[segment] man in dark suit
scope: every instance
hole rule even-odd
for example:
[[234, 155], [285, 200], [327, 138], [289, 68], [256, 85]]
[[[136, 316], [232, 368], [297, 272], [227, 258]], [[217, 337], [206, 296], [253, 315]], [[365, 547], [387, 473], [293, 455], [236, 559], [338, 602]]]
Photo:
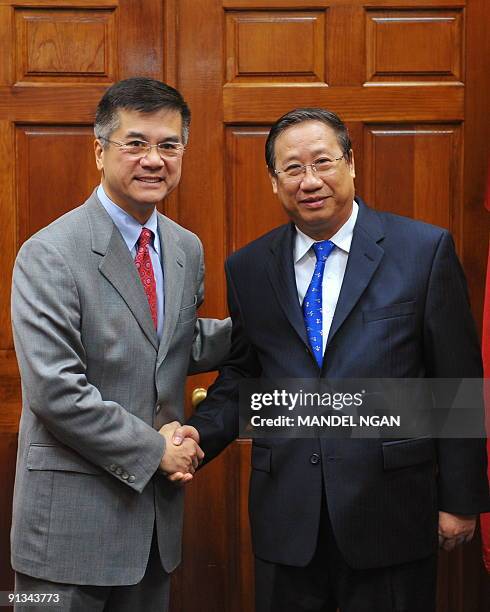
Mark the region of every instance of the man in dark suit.
[[[266, 157], [274, 193], [278, 196], [291, 221], [234, 253], [226, 263], [229, 307], [233, 322], [232, 354], [206, 398], [188, 424], [197, 428], [208, 461], [236, 437], [238, 430], [238, 384], [245, 378], [464, 378], [481, 377], [480, 351], [470, 310], [464, 276], [450, 234], [444, 229], [368, 208], [354, 192], [354, 158], [346, 127], [335, 114], [321, 109], [297, 109], [283, 116], [272, 126], [266, 145]], [[473, 536], [477, 514], [489, 507], [483, 440], [417, 438], [397, 440], [369, 439], [255, 439], [252, 449], [250, 515], [256, 566], [257, 611], [304, 612], [308, 611], [375, 612], [428, 612], [435, 609], [437, 543], [448, 550]], [[178, 439], [190, 430], [177, 432]]]

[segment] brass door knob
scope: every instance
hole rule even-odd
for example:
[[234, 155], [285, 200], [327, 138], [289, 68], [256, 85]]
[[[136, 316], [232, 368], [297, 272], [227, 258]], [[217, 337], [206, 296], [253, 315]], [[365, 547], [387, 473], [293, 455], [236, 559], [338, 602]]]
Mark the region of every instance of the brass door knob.
[[195, 388], [192, 392], [191, 399], [193, 408], [196, 408], [199, 404], [201, 402], [206, 398], [207, 394], [207, 390], [204, 388], [198, 387], [200, 388]]

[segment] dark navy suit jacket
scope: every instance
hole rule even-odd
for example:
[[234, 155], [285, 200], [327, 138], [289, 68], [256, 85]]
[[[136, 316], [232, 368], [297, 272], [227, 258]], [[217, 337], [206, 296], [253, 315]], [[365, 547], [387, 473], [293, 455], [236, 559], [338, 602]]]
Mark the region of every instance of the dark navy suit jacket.
[[[190, 422], [199, 430], [207, 461], [217, 454], [238, 435], [238, 384], [244, 377], [285, 378], [369, 378], [482, 377], [480, 350], [469, 304], [463, 271], [457, 258], [451, 236], [446, 230], [396, 215], [372, 210], [358, 198], [359, 210], [348, 262], [326, 349], [322, 372], [310, 352], [295, 282], [293, 253], [295, 226], [283, 225], [231, 255], [226, 264], [229, 307], [233, 322], [232, 355]], [[254, 552], [261, 559], [296, 566], [307, 565], [316, 549], [323, 491], [336, 541], [347, 562], [355, 568], [381, 567], [414, 560], [431, 554], [437, 547], [438, 510], [464, 514], [475, 514], [490, 509], [483, 440], [435, 439], [425, 438], [404, 440], [318, 439], [254, 439], [249, 504]]]

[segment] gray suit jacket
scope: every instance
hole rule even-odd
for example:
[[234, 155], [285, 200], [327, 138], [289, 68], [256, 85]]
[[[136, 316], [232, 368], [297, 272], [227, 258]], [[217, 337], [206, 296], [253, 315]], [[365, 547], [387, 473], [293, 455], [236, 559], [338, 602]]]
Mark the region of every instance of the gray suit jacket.
[[20, 427], [12, 529], [12, 565], [17, 571], [56, 582], [98, 585], [136, 584], [144, 575], [155, 523], [162, 563], [166, 571], [172, 571], [180, 562], [183, 492], [156, 472], [164, 450], [164, 440], [156, 430], [171, 420], [183, 421], [184, 385], [186, 374], [215, 368], [229, 350], [229, 320], [197, 319], [196, 311], [203, 299], [203, 247], [196, 236], [162, 215], [157, 215], [162, 245], [165, 299], [165, 316], [162, 340], [159, 344], [144, 291], [126, 243], [94, 193], [82, 206], [66, 214], [28, 240], [19, 251], [13, 275], [12, 312], [15, 345], [22, 381], [23, 406]]

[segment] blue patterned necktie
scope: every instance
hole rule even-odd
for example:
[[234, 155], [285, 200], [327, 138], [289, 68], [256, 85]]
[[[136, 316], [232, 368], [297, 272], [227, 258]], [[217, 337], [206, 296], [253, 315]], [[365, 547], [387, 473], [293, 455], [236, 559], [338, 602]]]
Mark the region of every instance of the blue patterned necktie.
[[326, 260], [332, 251], [335, 245], [329, 240], [317, 242], [312, 245], [317, 259], [313, 275], [303, 301], [303, 314], [308, 338], [312, 350], [319, 367], [321, 368], [323, 362], [322, 301], [322, 283]]

